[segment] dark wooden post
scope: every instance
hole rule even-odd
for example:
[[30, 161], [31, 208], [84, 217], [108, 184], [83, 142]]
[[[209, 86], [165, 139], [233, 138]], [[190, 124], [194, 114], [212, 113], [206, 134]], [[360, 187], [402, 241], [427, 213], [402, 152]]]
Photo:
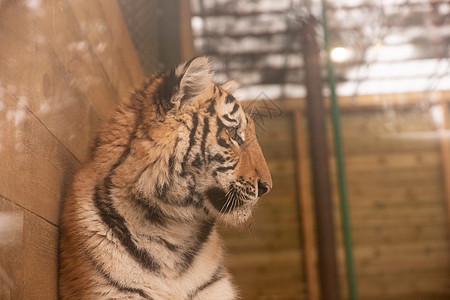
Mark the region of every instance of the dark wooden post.
[[315, 21], [312, 15], [303, 25], [302, 35], [303, 41], [303, 49], [305, 72], [305, 83], [307, 91], [307, 110], [309, 137], [312, 165], [313, 189], [313, 193], [315, 201], [315, 210], [318, 250], [319, 274], [322, 299], [327, 300], [336, 300], [340, 299], [340, 291], [337, 268], [335, 245], [335, 231], [332, 200], [329, 166], [329, 158], [326, 127], [326, 111], [324, 105], [324, 100], [322, 94], [322, 84], [320, 58], [320, 50], [316, 38]]

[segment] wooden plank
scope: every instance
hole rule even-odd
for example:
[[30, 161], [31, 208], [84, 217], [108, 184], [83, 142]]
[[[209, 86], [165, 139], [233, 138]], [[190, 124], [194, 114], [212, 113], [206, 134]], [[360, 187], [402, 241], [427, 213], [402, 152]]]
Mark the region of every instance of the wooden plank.
[[[390, 275], [379, 274], [367, 276], [367, 280], [360, 283], [361, 291], [361, 296], [365, 299], [399, 299], [406, 300], [415, 299], [419, 300], [428, 299], [447, 299], [450, 294], [448, 287], [450, 283], [447, 272], [438, 272], [416, 271], [405, 274], [392, 276]], [[392, 282], [398, 283], [393, 286]]]
[[440, 149], [440, 153], [442, 162], [442, 167], [444, 187], [444, 197], [446, 202], [447, 216], [449, 224], [448, 229], [450, 234], [450, 140], [448, 136], [448, 133], [450, 129], [448, 111], [448, 103], [441, 98], [440, 108], [442, 112], [442, 124], [438, 125]]
[[[305, 288], [303, 284], [299, 281], [294, 278], [299, 275], [288, 271], [273, 272], [269, 270], [265, 272], [260, 269], [258, 270], [252, 270], [244, 276], [240, 276], [238, 286], [252, 286], [253, 290], [252, 292], [256, 294], [263, 295], [269, 295], [275, 293], [282, 295], [290, 294], [295, 293], [304, 292]], [[259, 275], [258, 277], [254, 276], [256, 271]], [[310, 299], [307, 296], [306, 299]]]
[[58, 248], [57, 244], [58, 238], [58, 228], [39, 217], [30, 213], [25, 213], [24, 224], [25, 229], [24, 233], [25, 265], [25, 276], [24, 280], [25, 284], [25, 299], [57, 299], [57, 290], [58, 270], [57, 266], [58, 258]]
[[403, 153], [385, 153], [372, 154], [374, 153], [366, 154], [357, 154], [349, 156], [346, 160], [346, 169], [350, 170], [347, 172], [357, 173], [358, 171], [365, 172], [375, 172], [373, 171], [383, 172], [390, 169], [407, 169], [411, 167], [421, 166], [432, 167], [437, 167], [441, 165], [441, 161], [439, 155], [436, 151], [410, 151]]
[[0, 230], [2, 237], [0, 244], [0, 299], [57, 299], [57, 250], [58, 230], [56, 226], [49, 223], [40, 217], [23, 208], [18, 206], [10, 201], [0, 197]]
[[[96, 55], [87, 37], [82, 30], [82, 24], [79, 24], [75, 14], [67, 1], [43, 1], [38, 9], [49, 18], [41, 18], [35, 15], [29, 21], [31, 30], [31, 34], [44, 36], [47, 42], [39, 46], [43, 47], [47, 44], [58, 57], [62, 64], [70, 75], [72, 83], [84, 94], [102, 121], [109, 118], [111, 112], [119, 97], [116, 88], [111, 81], [104, 69], [101, 62]], [[81, 0], [78, 5], [85, 5]]]
[[379, 225], [371, 228], [366, 227], [361, 229], [357, 227], [353, 229], [354, 236], [357, 243], [355, 243], [355, 248], [359, 246], [390, 243], [395, 243], [400, 244], [415, 240], [419, 243], [427, 243], [425, 242], [433, 243], [446, 238], [446, 229], [441, 226], [422, 224], [411, 224], [405, 227], [385, 226], [380, 223]]
[[[121, 48], [128, 45], [121, 45], [120, 41], [116, 40], [103, 9], [102, 5], [97, 1], [90, 1], [70, 0], [68, 2], [79, 24], [83, 34], [90, 45], [91, 51], [96, 55], [109, 79], [112, 85], [116, 90], [119, 98], [126, 96], [130, 91], [138, 82], [134, 82], [131, 68], [140, 68], [140, 66], [130, 66], [123, 56], [123, 52]], [[117, 18], [116, 22], [125, 27], [125, 25], [121, 18]], [[109, 1], [112, 6], [111, 11], [118, 7], [113, 5], [114, 1]], [[119, 15], [116, 11], [113, 15]]]
[[[424, 100], [424, 92], [414, 92], [390, 94], [384, 94], [345, 96], [339, 96], [339, 108], [344, 112], [350, 112], [377, 111], [384, 107], [394, 110], [400, 109], [404, 107], [417, 107], [417, 104], [422, 103], [428, 105], [439, 104], [439, 101], [431, 101], [428, 99], [442, 99], [446, 102], [450, 102], [450, 91], [432, 91], [427, 94], [427, 96]], [[296, 110], [305, 111], [306, 101], [304, 98], [294, 98], [292, 99], [285, 99], [281, 105], [284, 111], [298, 111]], [[326, 97], [326, 107], [328, 110], [330, 101]], [[251, 99], [246, 101], [251, 101]]]
[[188, 1], [179, 1], [179, 14], [180, 18], [179, 23], [180, 29], [180, 53], [182, 61], [188, 61], [191, 57], [195, 56], [195, 51], [193, 42], [194, 40], [192, 31], [191, 20], [192, 15], [191, 14], [191, 7]]
[[275, 252], [285, 249], [294, 249], [298, 248], [298, 241], [294, 240], [298, 233], [298, 224], [294, 224], [290, 226], [278, 226], [279, 229], [272, 229], [278, 227], [274, 224], [266, 227], [271, 227], [271, 230], [266, 230], [259, 233], [249, 235], [245, 240], [245, 243], [241, 238], [235, 237], [231, 237], [224, 235], [227, 241], [227, 249], [231, 252], [238, 252], [242, 254], [245, 253], [269, 250]]
[[351, 185], [349, 189], [354, 198], [361, 199], [381, 199], [386, 200], [387, 198], [391, 199], [409, 199], [409, 203], [417, 201], [420, 201], [422, 195], [426, 195], [440, 199], [443, 193], [440, 189], [442, 187], [441, 183], [437, 182], [424, 182], [420, 185], [400, 185], [393, 189], [388, 187], [380, 186], [374, 186], [362, 184], [356, 185]]
[[96, 0], [87, 2], [78, 0], [71, 0], [69, 2], [80, 24], [83, 24], [82, 29], [89, 40], [94, 52], [102, 63], [104, 69], [117, 91], [119, 98], [124, 97], [143, 80], [144, 76], [136, 51], [130, 37], [119, 6], [117, 1], [110, 1]]
[[22, 288], [24, 280], [24, 248], [23, 244], [24, 220], [24, 210], [6, 200], [0, 196], [0, 236], [2, 237], [0, 240], [0, 299], [10, 300], [11, 299], [25, 299], [23, 288]]
[[[280, 264], [283, 264], [287, 266], [290, 264], [298, 264], [298, 267], [300, 267], [301, 261], [301, 254], [295, 249], [291, 248], [272, 252], [273, 251], [268, 250], [262, 250], [255, 253], [233, 253], [233, 259], [228, 261], [227, 265], [231, 268], [236, 269], [241, 268], [241, 266], [245, 266], [245, 270], [262, 268], [260, 267], [264, 266], [269, 271], [273, 266], [275, 267]], [[292, 270], [297, 270], [300, 268], [289, 268]]]
[[[14, 102], [17, 107], [9, 105], [8, 109], [9, 119], [13, 113], [16, 118], [24, 114], [20, 107], [24, 106], [32, 112], [79, 160], [83, 159], [87, 151], [87, 143], [91, 138], [98, 123], [98, 117], [91, 104], [76, 87], [73, 83], [73, 77], [61, 62], [56, 54], [47, 42], [40, 42], [39, 38], [44, 40], [43, 33], [33, 26], [26, 9], [17, 4], [12, 4], [5, 9], [0, 10], [0, 26], [2, 30], [0, 37], [0, 70], [0, 90], [7, 101]], [[19, 34], [15, 31], [19, 23], [23, 29]], [[32, 15], [31, 20], [37, 16]]]
[[78, 161], [30, 111], [18, 101], [10, 97], [2, 97], [2, 110], [0, 110], [0, 151], [2, 158], [0, 162], [0, 194], [54, 224], [58, 224], [59, 216], [59, 203], [68, 180], [79, 165]]
[[442, 180], [442, 176], [439, 171], [437, 167], [426, 168], [413, 166], [409, 169], [402, 169], [386, 170], [385, 174], [379, 172], [373, 173], [369, 171], [367, 172], [359, 172], [356, 174], [349, 172], [348, 181], [352, 184], [357, 184], [364, 183], [371, 184], [375, 186], [384, 186], [394, 188], [397, 186], [404, 184], [409, 184], [423, 180], [424, 181], [430, 180], [431, 181], [437, 181]]
[[300, 112], [295, 112], [294, 114], [296, 155], [297, 183], [297, 187], [299, 187], [298, 196], [299, 210], [302, 233], [303, 258], [306, 277], [307, 290], [309, 299], [314, 300], [320, 299], [319, 288], [319, 282], [317, 266], [317, 253], [314, 229], [313, 206], [312, 192], [310, 188], [310, 178], [309, 165], [307, 162], [307, 151], [302, 143], [305, 139], [303, 125], [304, 121], [303, 116]]
[[[95, 0], [100, 3], [108, 26], [113, 36], [114, 46], [118, 48], [120, 52], [120, 55], [124, 60], [128, 69], [128, 71], [131, 76], [133, 85], [137, 85], [145, 77], [140, 63], [138, 55], [131, 39], [121, 11], [119, 5], [116, 0]], [[83, 5], [85, 1], [80, 0], [80, 5]], [[124, 95], [120, 94], [121, 98]]]

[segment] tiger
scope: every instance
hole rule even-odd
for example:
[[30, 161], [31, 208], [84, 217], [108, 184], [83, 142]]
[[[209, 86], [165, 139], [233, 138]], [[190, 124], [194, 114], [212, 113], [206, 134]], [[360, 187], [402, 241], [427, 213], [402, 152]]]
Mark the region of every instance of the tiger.
[[248, 223], [258, 200], [272, 189], [272, 178], [255, 133], [255, 124], [250, 115], [233, 95], [239, 86], [234, 80], [219, 84], [214, 82], [209, 57], [196, 57], [171, 69], [148, 77], [125, 99], [120, 100], [110, 119], [100, 128], [86, 161], [75, 175], [64, 200], [60, 224], [59, 255], [59, 299], [197, 299], [238, 299], [239, 295], [224, 261], [224, 246], [217, 230], [217, 223], [239, 227]]

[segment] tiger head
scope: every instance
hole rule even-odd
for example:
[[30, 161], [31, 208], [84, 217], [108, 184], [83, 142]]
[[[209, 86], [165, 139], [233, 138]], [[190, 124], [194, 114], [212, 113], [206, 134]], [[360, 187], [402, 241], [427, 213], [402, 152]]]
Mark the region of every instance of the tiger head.
[[[268, 193], [272, 187], [272, 179], [255, 134], [255, 125], [253, 121], [233, 95], [237, 85], [233, 80], [220, 85], [213, 82], [208, 59], [204, 57], [197, 57], [159, 76], [153, 95], [156, 104], [157, 124], [164, 124], [165, 131], [161, 135], [161, 139], [171, 139], [169, 147], [176, 154], [167, 159], [170, 170], [165, 179], [171, 183], [166, 194], [178, 195], [182, 194], [178, 189], [189, 191], [188, 199], [211, 215], [231, 224], [240, 224], [248, 220], [255, 205], [261, 196]], [[153, 139], [161, 125], [154, 125]]]

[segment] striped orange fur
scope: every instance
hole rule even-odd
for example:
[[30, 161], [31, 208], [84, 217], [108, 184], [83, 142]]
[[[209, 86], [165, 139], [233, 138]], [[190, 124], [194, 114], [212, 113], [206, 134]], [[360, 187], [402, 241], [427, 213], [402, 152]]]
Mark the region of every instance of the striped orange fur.
[[272, 180], [261, 150], [256, 139], [254, 123], [232, 94], [236, 88], [236, 83], [230, 82], [220, 85], [214, 83], [207, 58], [199, 56], [171, 70], [150, 77], [126, 99], [121, 102], [111, 118], [99, 133], [90, 157], [76, 175], [65, 199], [60, 230], [60, 267], [59, 292], [62, 299], [238, 299], [237, 293], [223, 264], [223, 246], [214, 226], [218, 220], [237, 226], [247, 221], [257, 200], [271, 189]]

